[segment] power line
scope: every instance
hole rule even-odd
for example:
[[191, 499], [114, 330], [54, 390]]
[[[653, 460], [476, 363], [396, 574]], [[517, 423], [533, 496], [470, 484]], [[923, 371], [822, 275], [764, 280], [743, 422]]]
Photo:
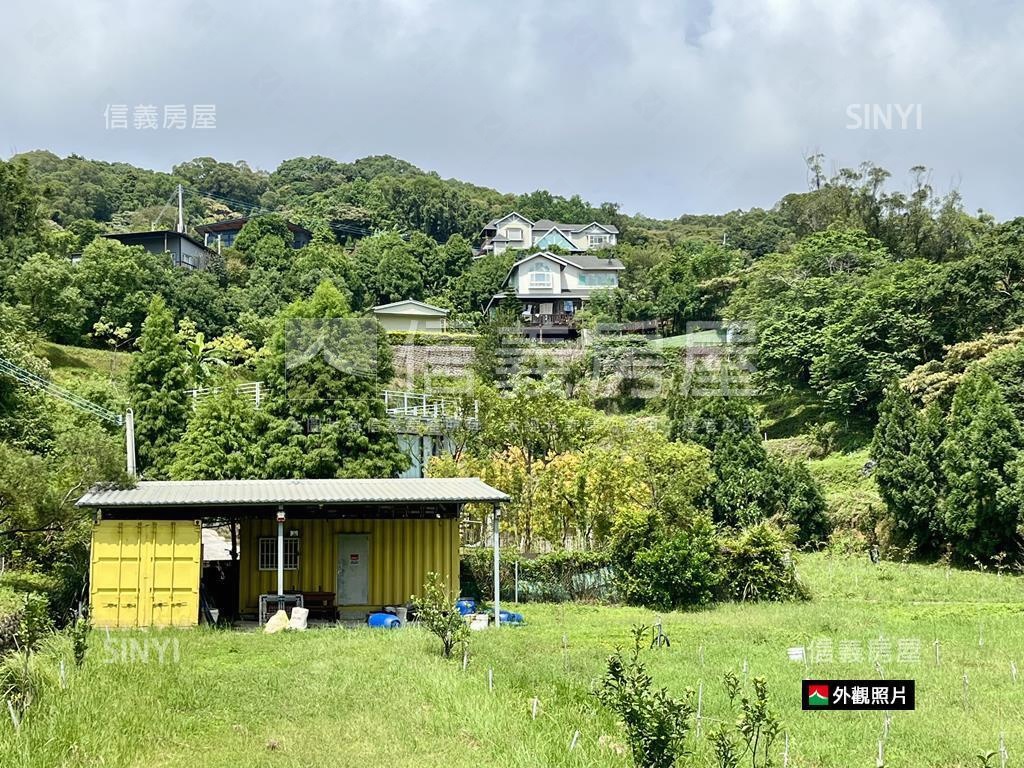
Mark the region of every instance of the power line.
[[52, 382], [0, 356], [0, 372], [5, 374], [24, 384], [36, 388], [61, 400], [81, 410], [88, 412], [101, 419], [120, 426], [125, 422], [122, 414], [113, 412], [74, 393], [57, 386]]

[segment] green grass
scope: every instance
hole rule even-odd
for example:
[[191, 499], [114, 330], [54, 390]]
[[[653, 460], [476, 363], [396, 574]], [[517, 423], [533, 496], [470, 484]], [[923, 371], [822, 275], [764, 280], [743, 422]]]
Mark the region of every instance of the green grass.
[[820, 459], [807, 461], [807, 465], [812, 474], [823, 486], [829, 516], [834, 526], [842, 528], [861, 528], [863, 523], [872, 519], [884, 506], [873, 476], [864, 474], [863, 470], [870, 457], [867, 447], [848, 453], [834, 453]]
[[[52, 682], [15, 734], [9, 721], [0, 725], [0, 755], [4, 766], [461, 766], [626, 766], [623, 733], [589, 693], [614, 645], [627, 642], [630, 625], [653, 620], [652, 612], [630, 607], [521, 605], [529, 626], [473, 634], [470, 668], [439, 659], [435, 639], [415, 627], [396, 632], [336, 629], [270, 636], [257, 633], [201, 630], [110, 633], [94, 631], [85, 667], [69, 672], [66, 690]], [[802, 677], [875, 678], [875, 664], [868, 660], [805, 664], [788, 661], [787, 648], [826, 639], [859, 645], [866, 656], [869, 642], [884, 636], [896, 647], [900, 639], [920, 642], [919, 661], [883, 664], [886, 676], [915, 678], [918, 686], [918, 711], [894, 714], [886, 746], [887, 766], [977, 766], [976, 754], [996, 749], [1002, 732], [1013, 764], [1024, 754], [1024, 677], [1013, 683], [1009, 663], [1024, 667], [1024, 583], [1021, 578], [929, 567], [814, 555], [799, 560], [800, 571], [815, 598], [800, 604], [726, 605], [705, 612], [668, 614], [663, 617], [672, 648], [647, 653], [654, 680], [676, 694], [703, 685], [704, 731], [718, 720], [732, 720], [720, 682], [726, 670], [765, 677], [790, 741], [790, 767], [874, 765], [883, 713], [801, 712], [798, 685]], [[64, 646], [39, 657], [55, 680], [56, 656], [69, 654]], [[690, 742], [698, 749], [693, 765], [713, 765], [705, 743]], [[149, 662], [124, 653], [149, 641]], [[154, 642], [164, 643], [165, 663], [158, 663]], [[941, 666], [934, 663], [934, 640], [941, 642]], [[540, 716], [531, 718], [530, 702], [539, 698]], [[576, 730], [581, 732], [576, 750], [567, 750]], [[488, 688], [488, 670], [494, 670], [494, 691]], [[963, 675], [970, 681], [965, 702]], [[774, 752], [781, 766], [781, 741]]]
[[652, 348], [661, 350], [676, 349], [692, 346], [720, 346], [726, 344], [726, 333], [723, 329], [713, 328], [679, 335], [659, 338], [650, 340], [648, 345]]
[[35, 352], [49, 361], [53, 378], [56, 384], [67, 385], [89, 379], [112, 380], [120, 382], [126, 377], [132, 354], [124, 352], [113, 352], [109, 350], [61, 345], [50, 342], [41, 342]]

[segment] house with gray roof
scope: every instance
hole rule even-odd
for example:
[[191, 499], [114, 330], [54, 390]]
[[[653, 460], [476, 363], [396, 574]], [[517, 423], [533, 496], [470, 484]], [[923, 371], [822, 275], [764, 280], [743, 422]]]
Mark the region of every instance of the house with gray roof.
[[515, 306], [528, 335], [551, 339], [574, 338], [578, 335], [575, 317], [595, 292], [616, 288], [624, 266], [618, 259], [601, 257], [590, 253], [553, 253], [549, 251], [536, 251], [515, 262], [503, 282], [502, 290], [491, 299], [487, 309], [493, 312], [500, 306]]
[[596, 222], [581, 224], [572, 224], [545, 219], [533, 221], [517, 213], [513, 212], [487, 223], [482, 232], [482, 244], [478, 255], [499, 254], [509, 249], [526, 250], [548, 250], [556, 248], [571, 253], [584, 253], [617, 244], [618, 230], [615, 226]]

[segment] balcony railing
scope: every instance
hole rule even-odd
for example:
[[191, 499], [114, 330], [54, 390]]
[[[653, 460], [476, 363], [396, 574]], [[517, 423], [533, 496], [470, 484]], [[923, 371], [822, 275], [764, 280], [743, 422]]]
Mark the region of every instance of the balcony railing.
[[549, 313], [547, 314], [541, 314], [521, 315], [522, 324], [529, 327], [548, 327], [553, 326], [571, 328], [575, 327], [576, 322], [574, 313]]

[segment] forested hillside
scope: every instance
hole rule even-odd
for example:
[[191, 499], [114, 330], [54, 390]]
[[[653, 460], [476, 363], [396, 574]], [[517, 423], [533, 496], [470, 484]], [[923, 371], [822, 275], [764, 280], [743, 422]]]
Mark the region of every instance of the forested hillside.
[[[967, 211], [956, 193], [936, 195], [925, 169], [913, 168], [905, 185], [870, 163], [825, 177], [820, 156], [809, 159], [810, 187], [787, 195], [770, 208], [658, 220], [542, 191], [515, 195], [444, 178], [387, 155], [343, 162], [324, 157], [292, 158], [270, 173], [205, 157], [181, 163], [169, 173], [36, 151], [0, 163], [0, 356], [116, 412], [135, 408], [141, 469], [148, 478], [392, 476], [406, 467], [377, 392], [394, 377], [388, 339], [376, 336], [357, 372], [310, 360], [291, 367], [289, 328], [336, 329], [335, 321], [355, 323], [374, 305], [414, 297], [448, 309], [457, 330], [479, 335], [477, 377], [460, 383], [462, 395], [480, 403], [480, 429], [432, 467], [434, 474], [477, 474], [514, 495], [505, 523], [521, 547], [598, 550], [636, 578], [623, 589], [632, 600], [661, 605], [702, 603], [745, 586], [726, 584], [723, 570], [701, 566], [712, 552], [779, 554], [784, 546], [878, 546], [891, 554], [1010, 565], [1020, 562], [1024, 484], [1021, 300], [1024, 277], [1024, 218], [1003, 222]], [[483, 223], [513, 210], [533, 219], [613, 224], [620, 243], [607, 253], [625, 264], [620, 284], [593, 298], [580, 321], [589, 326], [655, 319], [666, 336], [681, 336], [695, 320], [744, 327], [754, 371], [747, 391], [691, 391], [694, 372], [685, 344], [660, 346], [657, 396], [633, 396], [628, 375], [606, 373], [595, 361], [649, 346], [642, 337], [624, 337], [604, 348], [584, 348], [568, 363], [552, 365], [537, 346], [517, 377], [494, 381], [494, 323], [482, 312], [511, 266], [511, 254], [472, 258]], [[88, 523], [71, 503], [93, 481], [124, 482], [119, 430], [0, 375], [0, 553], [22, 569], [77, 576], [56, 580], [70, 594], [80, 585]], [[172, 267], [169, 259], [97, 235], [175, 227], [177, 184], [183, 185], [187, 227], [243, 215], [253, 218], [205, 271]], [[232, 385], [257, 379], [269, 388], [259, 410]], [[288, 221], [307, 227], [315, 238], [307, 248], [291, 249]], [[666, 567], [695, 575], [683, 585], [659, 581]], [[196, 404], [185, 395], [189, 389], [221, 387]], [[763, 584], [765, 594], [787, 595], [792, 584]], [[726, 370], [697, 370], [716, 381]]]

